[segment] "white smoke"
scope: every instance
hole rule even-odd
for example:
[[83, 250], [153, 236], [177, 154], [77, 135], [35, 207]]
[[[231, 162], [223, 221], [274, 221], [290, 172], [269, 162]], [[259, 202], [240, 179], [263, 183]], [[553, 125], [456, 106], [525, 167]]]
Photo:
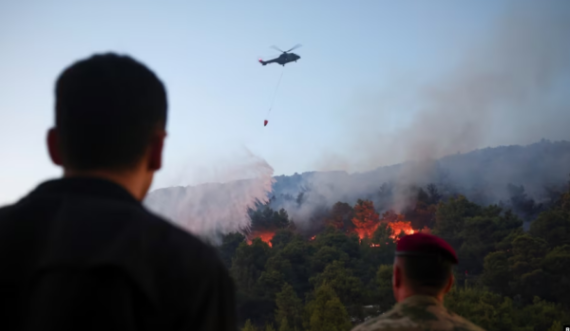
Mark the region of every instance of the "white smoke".
[[[570, 41], [570, 1], [548, 1], [516, 2], [493, 24], [489, 26], [480, 40], [475, 40], [459, 59], [451, 59], [448, 63], [455, 63], [426, 85], [417, 85], [413, 78], [393, 81], [385, 87], [374, 92], [374, 96], [359, 92], [347, 107], [344, 131], [337, 133], [346, 138], [348, 154], [324, 155], [316, 164], [318, 170], [367, 171], [382, 166], [392, 165], [407, 161], [414, 161], [398, 168], [397, 172], [389, 175], [395, 184], [393, 208], [400, 209], [407, 205], [409, 197], [406, 187], [410, 185], [425, 185], [437, 171], [434, 161], [444, 156], [467, 152], [490, 146], [533, 143], [542, 139], [570, 140]], [[362, 195], [371, 182], [378, 186], [386, 180], [381, 172], [377, 178], [369, 178], [362, 183], [342, 185], [332, 195], [328, 182], [316, 177], [307, 178], [313, 195], [331, 197], [334, 204], [336, 197]], [[503, 181], [506, 172], [515, 173], [518, 167], [507, 169], [471, 168], [472, 179], [481, 172], [488, 172], [489, 187], [499, 194], [506, 190]], [[395, 113], [406, 115], [410, 119], [396, 128], [392, 126]]]
[[149, 209], [162, 216], [192, 233], [205, 238], [214, 239], [220, 234], [237, 231], [247, 230], [251, 226], [251, 221], [248, 215], [248, 209], [255, 208], [256, 202], [266, 203], [274, 181], [272, 177], [273, 169], [266, 161], [248, 151], [242, 156], [234, 159], [230, 162], [218, 163], [216, 174], [210, 183], [195, 186], [177, 187], [155, 190], [148, 195], [144, 203]]
[[[400, 90], [394, 95], [385, 99], [386, 91], [378, 91], [382, 99], [370, 100], [364, 96], [358, 96], [358, 106], [351, 109], [350, 115], [356, 122], [347, 124], [348, 134], [354, 148], [350, 159], [360, 162], [356, 168], [365, 169], [411, 160], [437, 159], [446, 155], [469, 151], [484, 147], [508, 144], [528, 144], [544, 138], [553, 140], [570, 139], [570, 131], [566, 129], [570, 122], [570, 92], [568, 83], [570, 78], [570, 5], [569, 1], [542, 1], [524, 2], [514, 3], [493, 25], [489, 26], [481, 40], [474, 40], [471, 47], [451, 66], [435, 80], [423, 86], [404, 85], [396, 80], [389, 90]], [[394, 112], [405, 112], [411, 100], [415, 101], [415, 110], [407, 123], [398, 129], [377, 131], [390, 123]]]

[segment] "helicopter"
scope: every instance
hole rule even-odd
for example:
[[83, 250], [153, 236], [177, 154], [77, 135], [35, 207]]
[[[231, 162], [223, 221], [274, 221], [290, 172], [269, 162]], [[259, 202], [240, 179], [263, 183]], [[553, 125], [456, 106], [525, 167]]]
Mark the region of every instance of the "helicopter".
[[288, 63], [292, 62], [296, 62], [301, 58], [299, 55], [292, 53], [288, 53], [290, 52], [300, 47], [301, 47], [301, 45], [297, 45], [292, 48], [286, 51], [284, 51], [274, 46], [271, 47], [283, 53], [278, 57], [267, 61], [263, 61], [261, 58], [259, 61], [264, 66], [271, 63], [277, 63], [283, 66]]

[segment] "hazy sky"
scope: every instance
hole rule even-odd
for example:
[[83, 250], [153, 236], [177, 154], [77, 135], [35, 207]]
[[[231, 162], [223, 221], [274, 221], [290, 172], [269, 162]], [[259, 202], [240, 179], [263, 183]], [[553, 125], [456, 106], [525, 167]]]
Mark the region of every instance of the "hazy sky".
[[[233, 155], [243, 155], [244, 147], [265, 160], [273, 167], [276, 175], [320, 169], [326, 153], [350, 156], [345, 127], [357, 97], [389, 91], [390, 84], [402, 77], [417, 84], [436, 79], [459, 61], [470, 48], [472, 42], [488, 39], [489, 28], [515, 1], [312, 1], [72, 1], [55, 0], [51, 1], [0, 1], [0, 203], [14, 201], [45, 179], [59, 176], [60, 170], [49, 162], [44, 141], [46, 131], [53, 123], [53, 84], [58, 74], [72, 62], [98, 52], [112, 51], [129, 54], [151, 67], [166, 84], [170, 104], [165, 167], [159, 174], [154, 186], [194, 184], [209, 179], [201, 177], [204, 171], [231, 162]], [[282, 67], [275, 65], [263, 67], [257, 61], [258, 57], [277, 54], [268, 47], [274, 45], [287, 49], [298, 43], [304, 46], [296, 51], [302, 58], [299, 62], [286, 66], [280, 89], [267, 128], [263, 124]], [[410, 121], [413, 113], [396, 110], [384, 122], [365, 126], [367, 130], [389, 131]], [[349, 124], [358, 127], [358, 120]]]

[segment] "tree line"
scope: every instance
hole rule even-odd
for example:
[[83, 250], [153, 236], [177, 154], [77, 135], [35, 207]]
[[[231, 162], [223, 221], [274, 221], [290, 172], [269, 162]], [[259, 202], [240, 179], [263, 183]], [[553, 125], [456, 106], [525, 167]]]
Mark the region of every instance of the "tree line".
[[[392, 266], [397, 238], [406, 233], [395, 233], [387, 222], [398, 216], [389, 211], [378, 215], [371, 200], [360, 200], [353, 206], [341, 201], [315, 219], [319, 232], [315, 235], [297, 230], [284, 210], [276, 211], [265, 205], [252, 213], [253, 227], [274, 231], [270, 246], [259, 238], [248, 241], [242, 233], [232, 233], [225, 235], [218, 249], [236, 284], [238, 312], [244, 330], [311, 330], [348, 330], [354, 325], [388, 310], [395, 304], [391, 289]], [[535, 331], [560, 330], [562, 325], [570, 325], [570, 187], [546, 206], [533, 207], [519, 190], [516, 202], [534, 216], [528, 232], [522, 229], [523, 220], [512, 209], [499, 205], [480, 206], [461, 195], [443, 197], [432, 187], [417, 190], [416, 201], [402, 217], [413, 224], [414, 229], [431, 232], [447, 240], [456, 250], [460, 261], [454, 270], [456, 284], [443, 303], [450, 309], [488, 330], [514, 330]], [[359, 230], [375, 222], [374, 231], [363, 237]]]

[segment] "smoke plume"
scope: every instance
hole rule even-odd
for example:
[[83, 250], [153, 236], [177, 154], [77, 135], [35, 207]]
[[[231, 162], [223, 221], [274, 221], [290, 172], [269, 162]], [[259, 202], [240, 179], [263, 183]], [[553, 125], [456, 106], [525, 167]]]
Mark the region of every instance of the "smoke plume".
[[255, 207], [256, 202], [266, 203], [273, 183], [273, 168], [264, 160], [247, 151], [241, 158], [235, 158], [230, 162], [222, 163], [211, 183], [203, 184], [197, 186], [177, 187], [156, 190], [150, 193], [145, 200], [145, 204], [148, 208], [187, 230], [204, 238], [215, 239], [221, 234], [230, 232], [247, 230], [251, 222], [248, 214], [248, 210]]
[[[338, 170], [363, 171], [407, 161], [414, 161], [401, 166], [389, 179], [395, 183], [393, 206], [398, 210], [407, 204], [406, 187], [413, 184], [420, 186], [437, 175], [439, 165], [433, 161], [444, 156], [472, 151], [483, 147], [516, 144], [527, 144], [543, 139], [570, 140], [570, 41], [570, 1], [537, 1], [533, 2], [517, 2], [504, 13], [459, 59], [435, 80], [421, 86], [406, 78], [394, 80], [389, 86], [370, 95], [365, 93], [356, 96], [347, 113], [345, 131], [339, 134], [347, 139], [350, 156], [326, 155], [317, 165], [327, 164], [318, 170], [331, 170], [330, 164], [339, 165]], [[330, 188], [319, 178], [309, 178], [315, 195], [330, 196]], [[493, 185], [493, 177], [500, 178], [513, 169], [472, 169], [473, 178], [482, 171], [496, 171], [488, 175], [489, 185]], [[370, 185], [370, 178], [363, 186], [346, 184], [337, 196], [357, 194]], [[391, 126], [396, 113], [409, 119], [395, 128]], [[371, 181], [378, 186], [387, 179], [378, 177]], [[496, 188], [497, 193], [505, 190], [504, 185]]]
[[[355, 109], [357, 122], [350, 127], [348, 137], [353, 137], [354, 147], [359, 149], [362, 157], [361, 170], [409, 160], [422, 161], [460, 152], [466, 152], [483, 147], [510, 144], [527, 144], [544, 138], [557, 140], [570, 138], [570, 131], [566, 128], [570, 122], [570, 29], [570, 4], [566, 1], [541, 1], [537, 2], [518, 2], [488, 30], [479, 42], [474, 42], [472, 48], [467, 50], [462, 59], [438, 80], [417, 88], [412, 85], [402, 87], [397, 96]], [[395, 112], [405, 112], [409, 104], [408, 100], [416, 100], [416, 108], [407, 124], [396, 130], [372, 137], [361, 132], [379, 132], [378, 128], [386, 125], [390, 116]], [[362, 117], [368, 118], [363, 125]]]
[[[250, 153], [245, 162], [227, 169], [214, 181], [219, 182], [246, 175], [251, 179], [227, 183], [173, 188], [153, 192], [147, 199], [147, 205], [193, 232], [207, 235], [246, 229], [250, 223], [247, 211], [257, 200], [265, 202], [273, 187], [273, 208], [285, 208], [298, 226], [305, 226], [313, 215], [339, 201], [355, 204], [357, 198], [371, 198], [378, 208], [404, 209], [411, 200], [409, 186], [436, 183], [449, 190], [454, 189], [469, 196], [469, 192], [484, 192], [494, 202], [505, 197], [507, 184], [525, 185], [530, 194], [538, 194], [544, 183], [554, 183], [566, 180], [570, 166], [570, 146], [564, 142], [557, 143], [543, 142], [525, 147], [507, 147], [488, 150], [483, 147], [517, 144], [525, 145], [543, 139], [570, 140], [570, 31], [570, 1], [536, 1], [532, 2], [516, 2], [514, 7], [509, 8], [461, 58], [439, 75], [437, 80], [421, 85], [406, 78], [395, 80], [385, 88], [366, 95], [357, 95], [346, 112], [344, 131], [337, 133], [346, 139], [348, 155], [339, 150], [317, 161], [317, 170], [344, 170], [335, 172], [307, 173], [289, 177], [279, 176], [273, 183], [271, 166]], [[392, 126], [395, 113], [408, 121]]]

